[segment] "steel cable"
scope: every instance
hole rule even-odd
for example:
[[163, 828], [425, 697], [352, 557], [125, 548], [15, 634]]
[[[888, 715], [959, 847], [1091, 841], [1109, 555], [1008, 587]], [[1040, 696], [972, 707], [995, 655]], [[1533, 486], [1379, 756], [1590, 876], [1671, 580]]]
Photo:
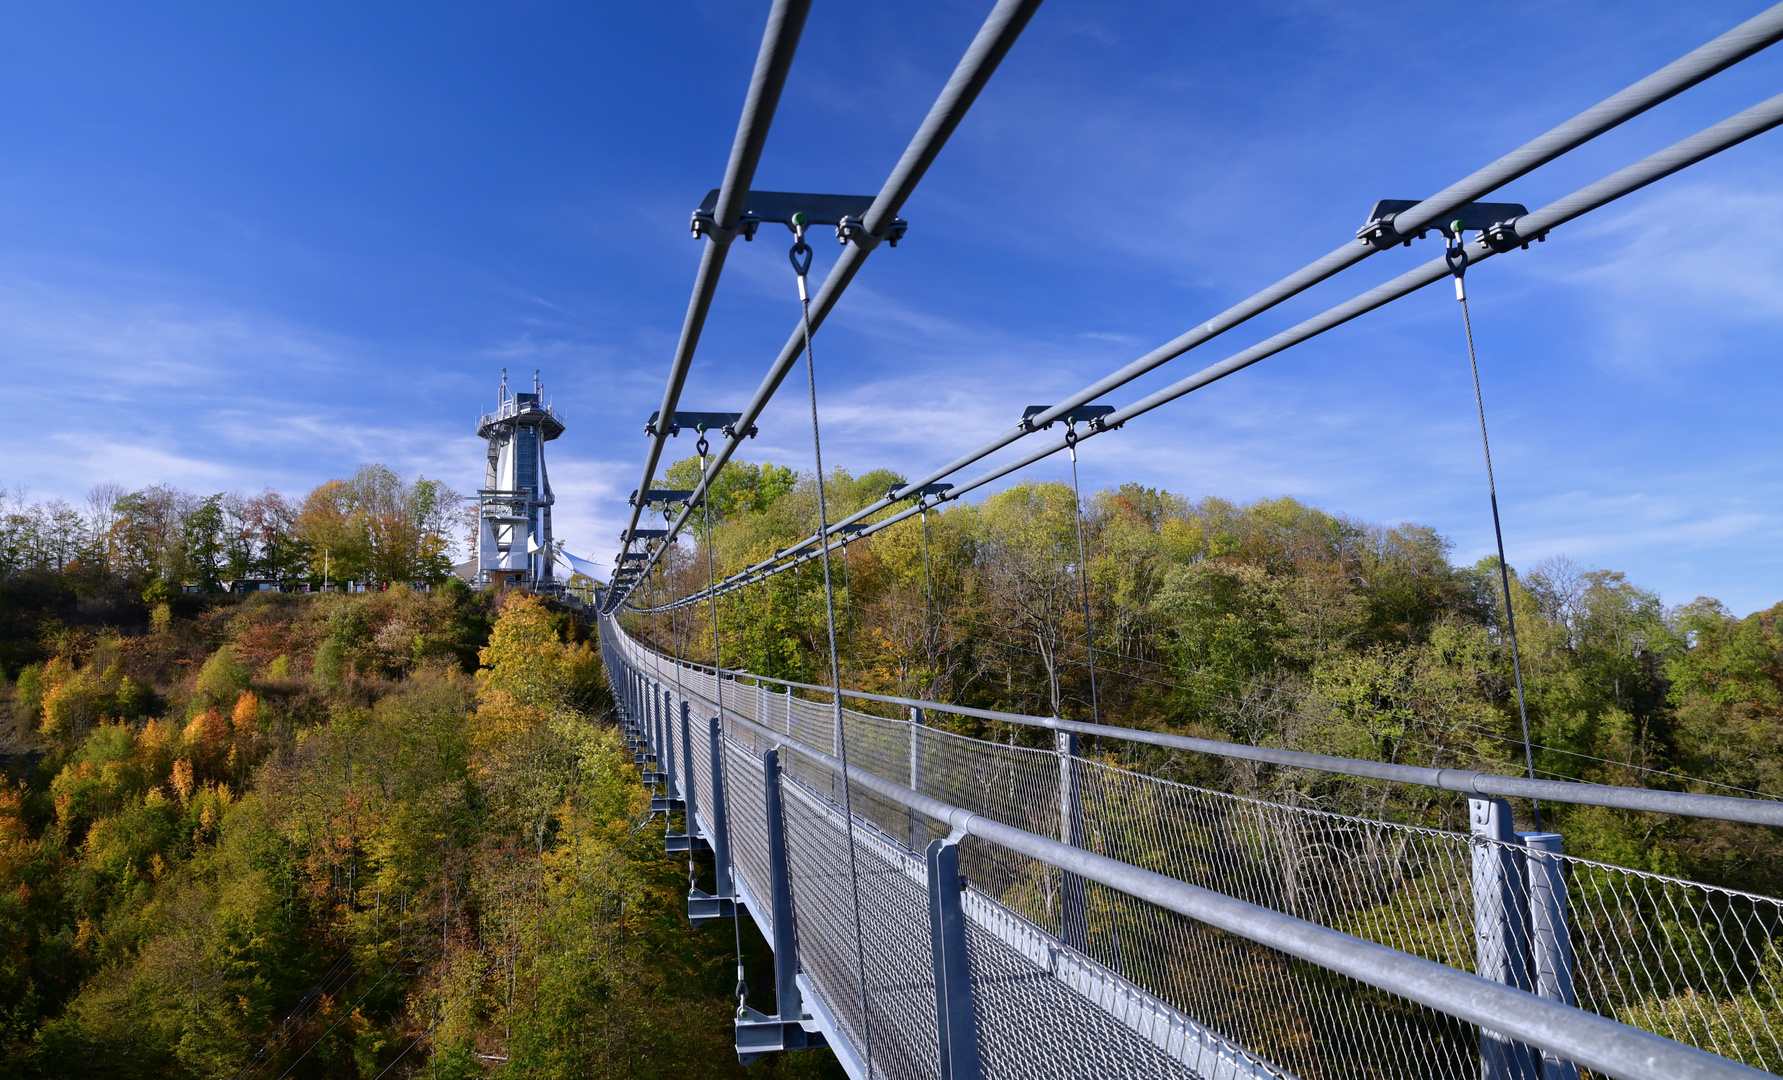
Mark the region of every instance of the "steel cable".
[[[1455, 242], [1448, 249], [1448, 259], [1454, 277], [1456, 296], [1461, 306], [1469, 360], [1479, 419], [1500, 576], [1510, 641], [1514, 675], [1528, 774], [1533, 781], [1536, 777], [1517, 632], [1503, 539], [1479, 373], [1464, 278], [1468, 258], [1458, 220], [1453, 229]], [[1535, 831], [1541, 832], [1540, 800], [1531, 799], [1531, 806]]]
[[[847, 745], [843, 711], [829, 548], [826, 544], [822, 552], [822, 562], [829, 660], [833, 695], [835, 748], [842, 763], [842, 803], [847, 825], [848, 856], [852, 899], [860, 1011], [863, 1031], [862, 1042], [868, 1077], [872, 1075], [872, 1045], [865, 976], [856, 845], [851, 789], [847, 774]], [[827, 512], [810, 316], [810, 301], [805, 275], [810, 266], [811, 251], [804, 241], [804, 219], [802, 214], [794, 214], [795, 243], [790, 256], [796, 275], [805, 328], [804, 349], [808, 378], [814, 451], [815, 484], [820, 533], [827, 534]], [[714, 682], [722, 685], [723, 679], [716, 675]]]
[[[1446, 188], [1442, 192], [1393, 217], [1391, 225], [1410, 238], [1448, 212], [1526, 174], [1783, 39], [1783, 4], [1777, 4]], [[1079, 405], [1127, 383], [1293, 297], [1376, 253], [1374, 245], [1357, 242], [1341, 247], [1099, 381], [922, 478], [906, 484], [840, 522], [837, 528], [865, 518], [1035, 432]], [[719, 455], [725, 460], [740, 441], [740, 435], [728, 441]], [[671, 538], [683, 523], [679, 520], [670, 530]], [[753, 401], [748, 420], [759, 410]]]
[[[1511, 240], [1502, 250], [1544, 238], [1549, 231], [1696, 163], [1783, 124], [1782, 93], [1509, 223]], [[1451, 275], [1446, 257], [1438, 257], [1397, 277], [1097, 420], [1079, 440], [1117, 430], [1133, 419]], [[952, 487], [940, 499], [950, 501], [1067, 448], [1062, 438]], [[730, 577], [720, 587], [727, 590], [755, 581], [757, 574], [778, 572], [786, 567], [771, 559]], [[1502, 251], [1482, 238], [1465, 245], [1470, 265], [1492, 257]], [[862, 537], [911, 517], [926, 503], [919, 503], [860, 530]], [[890, 507], [883, 502], [859, 511], [857, 519]], [[787, 550], [800, 551], [819, 540], [814, 536]], [[698, 594], [676, 600], [677, 605], [699, 601]]]

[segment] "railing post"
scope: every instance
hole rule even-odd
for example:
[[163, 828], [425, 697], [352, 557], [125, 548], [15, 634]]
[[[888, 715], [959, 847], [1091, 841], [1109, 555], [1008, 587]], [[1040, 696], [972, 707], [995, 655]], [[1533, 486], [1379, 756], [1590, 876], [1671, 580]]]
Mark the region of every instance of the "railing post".
[[[662, 689], [659, 730], [662, 738], [658, 755], [659, 773], [664, 782], [663, 795], [653, 801], [653, 808], [667, 812], [685, 806], [684, 778], [677, 775], [675, 707], [671, 692], [666, 686]], [[686, 838], [669, 830], [667, 851], [688, 851]], [[690, 825], [687, 832], [693, 832]]]
[[[1555, 833], [1519, 833], [1525, 845], [1524, 856], [1528, 894], [1534, 992], [1539, 996], [1570, 1006], [1576, 1005], [1573, 977], [1574, 957], [1570, 936], [1566, 882], [1561, 861], [1562, 837]], [[1575, 1063], [1541, 1051], [1543, 1080], [1579, 1080], [1579, 1069]]]
[[958, 843], [936, 838], [926, 848], [930, 907], [931, 937], [936, 1003], [939, 1069], [940, 1080], [979, 1080], [981, 1074], [964, 913], [961, 898], [966, 883], [959, 872]]
[[631, 734], [634, 750], [634, 763], [642, 769], [646, 768], [648, 756], [648, 720], [645, 691], [646, 683], [641, 671], [633, 668], [631, 697], [632, 701]]
[[[1476, 975], [1525, 991], [1532, 990], [1525, 862], [1520, 839], [1513, 829], [1511, 807], [1503, 799], [1469, 799], [1472, 839], [1472, 883], [1475, 911]], [[1481, 1080], [1540, 1080], [1539, 1053], [1532, 1048], [1483, 1027], [1480, 1033]]]
[[779, 749], [769, 749], [763, 757], [772, 942], [774, 957], [777, 1015], [769, 1016], [742, 1005], [735, 1021], [738, 1057], [744, 1066], [767, 1052], [807, 1047], [814, 1043], [802, 1026], [803, 1008], [797, 981], [796, 935], [786, 847]]
[[[682, 832], [675, 832], [673, 823], [663, 834], [663, 850], [670, 852], [689, 852], [700, 845], [694, 827], [694, 804], [688, 801], [688, 789], [694, 778], [686, 768], [686, 698], [681, 699], [681, 727], [676, 727], [676, 705], [666, 685], [663, 689], [663, 748], [658, 759], [663, 779], [663, 796], [651, 799], [651, 809], [659, 809], [666, 814], [681, 808], [686, 811]], [[679, 741], [679, 756], [683, 757], [681, 772], [676, 773], [677, 731], [683, 732]]]
[[[921, 731], [924, 726], [924, 710], [913, 705], [910, 709], [909, 784], [911, 790], [923, 792], [925, 783], [924, 768], [924, 739]], [[928, 831], [925, 819], [914, 810], [909, 810], [908, 815], [909, 848], [913, 852], [926, 849]]]
[[709, 719], [709, 735], [712, 805], [709, 809], [710, 829], [709, 841], [713, 854], [716, 895], [710, 895], [690, 886], [689, 901], [689, 922], [695, 926], [714, 918], [735, 916], [738, 912], [729, 845], [728, 817], [723, 768], [722, 732], [720, 718], [712, 715]]
[[790, 738], [793, 733], [793, 702], [794, 688], [789, 685], [786, 689], [785, 730], [785, 734]]
[[646, 709], [647, 717], [646, 740], [646, 770], [644, 776], [644, 784], [657, 784], [662, 782], [661, 729], [661, 705], [659, 684], [653, 678], [647, 685]]
[[679, 702], [679, 725], [682, 762], [682, 798], [686, 816], [686, 830], [690, 835], [697, 833], [697, 798], [690, 733], [690, 708], [687, 700], [683, 697]]
[[[1076, 733], [1058, 730], [1055, 734], [1060, 773], [1060, 841], [1078, 848], [1082, 843], [1081, 801], [1079, 794], [1079, 741]], [[1081, 876], [1061, 871], [1060, 897], [1061, 907], [1061, 943], [1082, 953], [1087, 953], [1088, 939], [1086, 886]]]

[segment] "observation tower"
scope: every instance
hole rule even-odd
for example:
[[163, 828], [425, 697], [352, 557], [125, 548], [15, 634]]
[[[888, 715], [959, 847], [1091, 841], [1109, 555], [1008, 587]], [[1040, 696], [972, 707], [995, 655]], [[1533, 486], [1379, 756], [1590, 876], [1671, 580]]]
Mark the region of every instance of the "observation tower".
[[560, 587], [553, 570], [551, 507], [554, 502], [545, 461], [544, 444], [562, 434], [566, 427], [551, 407], [544, 403], [537, 371], [532, 392], [510, 393], [504, 368], [496, 411], [481, 416], [476, 433], [488, 441], [486, 483], [478, 492], [478, 523], [475, 584], [479, 587], [523, 587], [549, 591]]

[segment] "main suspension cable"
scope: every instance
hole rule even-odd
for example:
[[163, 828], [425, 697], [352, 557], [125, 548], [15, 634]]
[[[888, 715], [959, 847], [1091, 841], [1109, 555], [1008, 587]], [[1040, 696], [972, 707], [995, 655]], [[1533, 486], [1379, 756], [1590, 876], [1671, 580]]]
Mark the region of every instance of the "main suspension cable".
[[[862, 1048], [868, 1076], [872, 1075], [871, 1025], [867, 1002], [867, 986], [864, 971], [864, 952], [854, 818], [852, 811], [847, 746], [842, 699], [829, 544], [820, 544], [823, 577], [834, 722], [834, 740], [840, 765], [844, 815], [847, 823], [847, 842], [852, 898], [862, 1034]], [[804, 320], [804, 341], [811, 408], [819, 536], [828, 534], [827, 512], [812, 341], [809, 294], [806, 279], [813, 252], [803, 239], [806, 216], [798, 212], [794, 217], [795, 242], [789, 256], [796, 273]]]
[[[1498, 568], [1504, 600], [1527, 769], [1531, 780], [1536, 779], [1531, 736], [1515, 618], [1494, 479], [1480, 377], [1464, 280], [1468, 260], [1460, 220], [1450, 226], [1454, 237], [1445, 250], [1454, 279], [1456, 299], [1460, 303], [1479, 420], [1497, 552]], [[1531, 799], [1533, 821], [1536, 831], [1541, 831], [1539, 800]]]

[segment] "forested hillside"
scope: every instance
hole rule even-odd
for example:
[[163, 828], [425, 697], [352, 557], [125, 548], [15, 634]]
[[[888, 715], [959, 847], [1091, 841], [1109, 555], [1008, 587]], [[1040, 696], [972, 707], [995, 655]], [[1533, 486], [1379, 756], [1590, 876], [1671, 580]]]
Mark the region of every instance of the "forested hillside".
[[[380, 1075], [681, 1077], [740, 1075], [729, 1037], [736, 963], [729, 924], [691, 931], [683, 918], [688, 867], [667, 859], [630, 755], [612, 727], [603, 676], [585, 624], [526, 595], [479, 596], [440, 570], [456, 498], [430, 481], [408, 483], [372, 466], [303, 500], [199, 498], [164, 489], [98, 492], [88, 511], [13, 501], [2, 521], [8, 562], [0, 568], [0, 761], [0, 1057], [6, 1077], [367, 1077]], [[335, 572], [393, 585], [363, 594], [263, 592], [243, 598], [182, 588], [243, 572], [305, 579], [326, 543]], [[831, 1064], [814, 1054], [758, 1067], [771, 1075], [821, 1074]], [[747, 934], [752, 972], [768, 972], [758, 937]], [[401, 584], [413, 578], [441, 582], [425, 593]]]
[[[734, 941], [729, 923], [686, 926], [687, 865], [667, 859], [630, 755], [616, 734], [590, 626], [534, 597], [478, 595], [454, 582], [357, 594], [191, 594], [178, 587], [196, 566], [226, 567], [227, 536], [199, 518], [213, 501], [196, 498], [140, 548], [136, 496], [124, 492], [107, 515], [10, 508], [6, 536], [64, 536], [9, 558], [0, 579], [0, 723], [8, 771], [0, 805], [0, 1052], [8, 1076], [733, 1076]], [[1083, 514], [1097, 693], [1093, 709], [1073, 492], [1041, 482], [941, 510], [852, 544], [835, 565], [844, 681], [869, 689], [1401, 762], [1521, 771], [1523, 753], [1494, 566], [1451, 566], [1447, 541], [1425, 527], [1362, 524], [1285, 499], [1242, 505], [1128, 487], [1091, 496]], [[1543, 775], [1728, 793], [1782, 794], [1783, 640], [1775, 609], [1738, 619], [1710, 599], [1670, 608], [1618, 574], [1551, 561], [1513, 578], [1538, 767]], [[1770, 830], [1549, 806], [1570, 851], [1773, 894], [1783, 893], [1783, 845]], [[717, 603], [723, 662], [813, 683], [828, 677], [823, 590], [815, 562]], [[1086, 750], [1171, 777], [1308, 805], [1461, 828], [1460, 798], [1108, 744]], [[736, 464], [715, 489], [712, 555], [720, 576], [803, 538], [815, 517], [813, 482], [780, 467]], [[362, 494], [304, 500], [293, 521], [328, 510], [363, 550], [426, 552], [428, 531], [381, 524]], [[712, 655], [710, 608], [627, 617], [635, 631], [687, 656]], [[641, 604], [705, 584], [705, 545], [693, 539], [633, 599]], [[832, 514], [868, 504], [897, 476], [831, 477]], [[745, 919], [742, 939], [756, 1007], [771, 1007], [769, 959]], [[754, 1075], [835, 1075], [822, 1051], [763, 1060]], [[971, 733], [1002, 740], [1032, 739], [1033, 731], [983, 723]], [[281, 558], [277, 541], [251, 542], [253, 558]], [[681, 462], [665, 482], [684, 488], [695, 463]], [[305, 552], [322, 533], [293, 525]]]
[[[441, 482], [420, 477], [408, 481], [383, 465], [366, 465], [349, 478], [327, 481], [299, 500], [270, 489], [253, 496], [232, 493], [196, 494], [160, 484], [133, 491], [113, 483], [96, 486], [80, 508], [60, 499], [33, 501], [25, 491], [0, 491], [0, 582], [14, 614], [79, 601], [90, 608], [124, 600], [165, 598], [185, 590], [218, 591], [222, 581], [254, 577], [288, 586], [356, 581], [373, 584], [438, 581], [451, 571], [450, 551], [468, 528], [463, 498]], [[0, 629], [6, 639], [30, 638], [11, 624]]]

